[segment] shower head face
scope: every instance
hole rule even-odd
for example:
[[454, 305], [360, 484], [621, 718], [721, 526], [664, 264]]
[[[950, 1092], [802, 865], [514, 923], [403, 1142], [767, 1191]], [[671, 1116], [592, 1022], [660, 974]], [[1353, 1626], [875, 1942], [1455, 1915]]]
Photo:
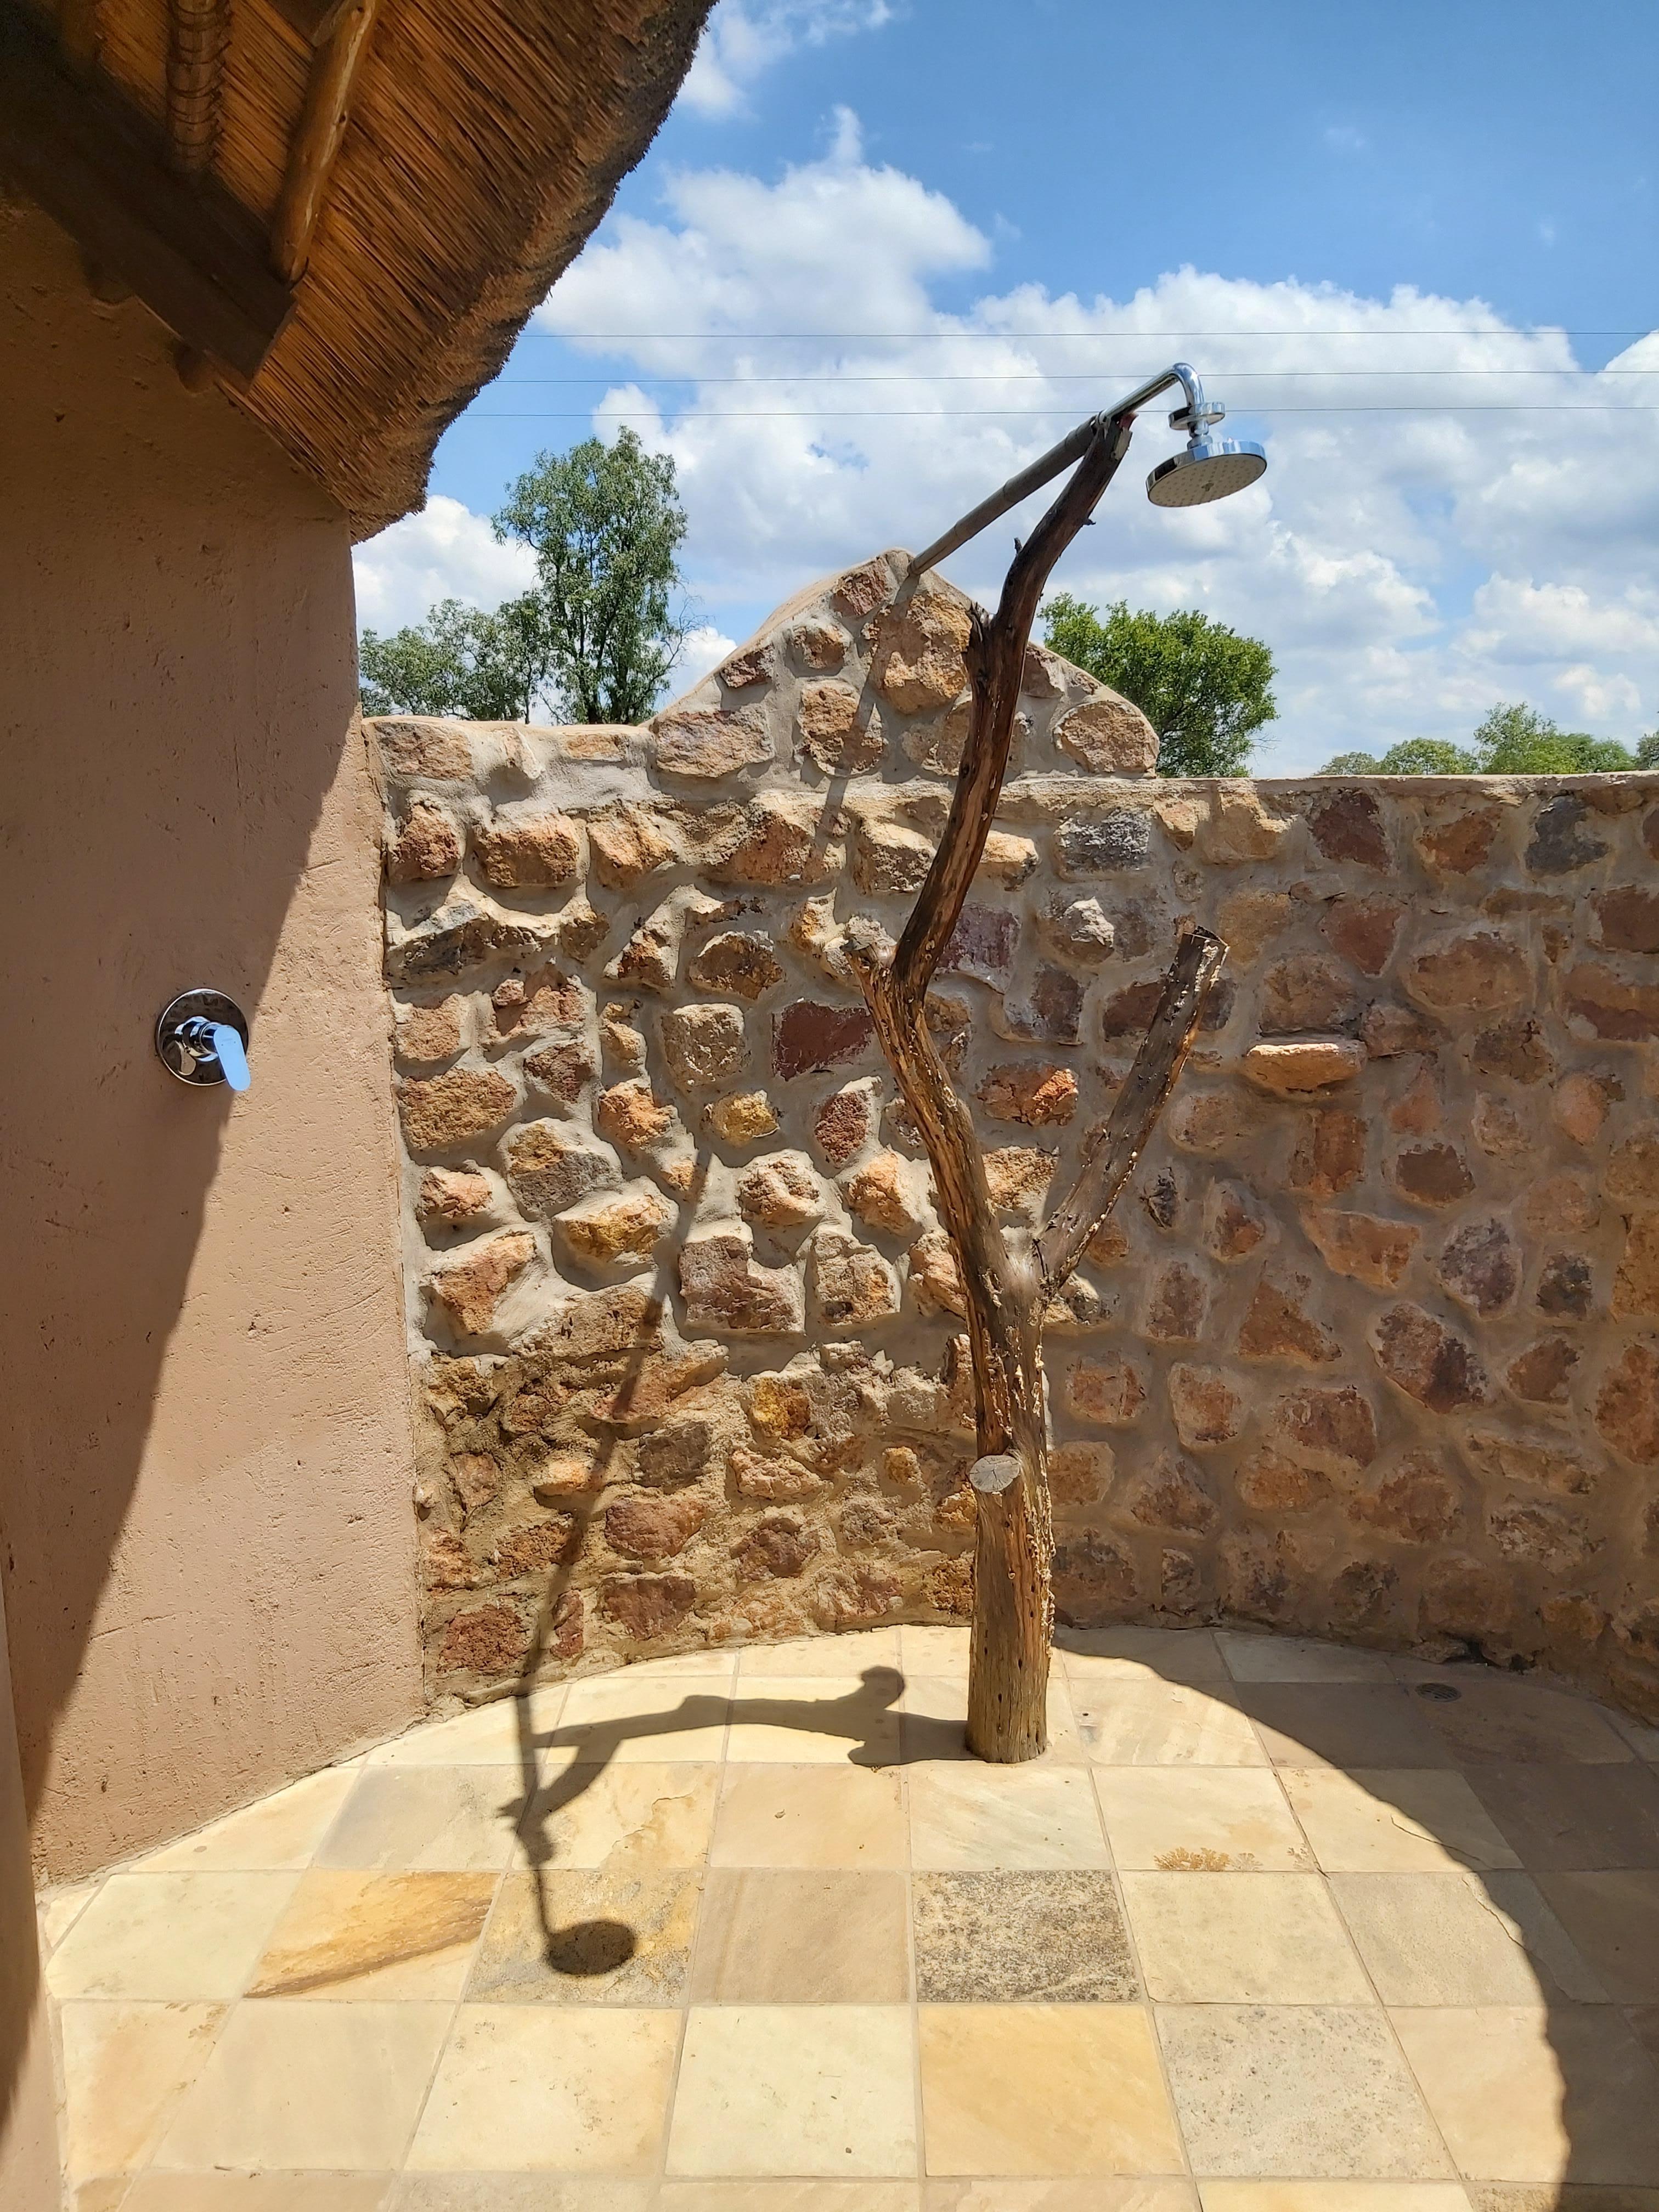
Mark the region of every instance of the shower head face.
[[1183, 451], [1161, 462], [1147, 477], [1147, 495], [1152, 503], [1167, 508], [1185, 508], [1209, 503], [1249, 488], [1266, 471], [1267, 461], [1263, 448], [1255, 443], [1194, 435]]

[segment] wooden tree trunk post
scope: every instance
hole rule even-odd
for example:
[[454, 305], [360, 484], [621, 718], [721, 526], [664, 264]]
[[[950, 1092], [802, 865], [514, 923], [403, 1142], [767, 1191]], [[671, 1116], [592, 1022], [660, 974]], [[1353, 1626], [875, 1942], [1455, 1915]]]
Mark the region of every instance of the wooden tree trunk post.
[[963, 1282], [976, 1398], [977, 1457], [971, 1473], [977, 1510], [967, 1741], [985, 1759], [1014, 1764], [1046, 1749], [1046, 1693], [1053, 1617], [1050, 1576], [1053, 1547], [1041, 1340], [1044, 1316], [1137, 1163], [1188, 1050], [1209, 986], [1225, 957], [1225, 946], [1208, 931], [1193, 927], [1182, 939], [1155, 1017], [1107, 1122], [1089, 1143], [1074, 1188], [1025, 1249], [1012, 1249], [995, 1217], [971, 1115], [939, 1060], [926, 1024], [926, 995], [976, 872], [1004, 784], [1027, 645], [1041, 595], [1055, 562], [1086, 520], [1127, 448], [1130, 422], [1110, 416], [1102, 422], [1068, 483], [1012, 563], [994, 617], [975, 609], [966, 655], [973, 693], [970, 725], [950, 815], [926, 881], [896, 947], [868, 917], [850, 922], [845, 940], [884, 1053], [931, 1159], [940, 1213], [952, 1241]]

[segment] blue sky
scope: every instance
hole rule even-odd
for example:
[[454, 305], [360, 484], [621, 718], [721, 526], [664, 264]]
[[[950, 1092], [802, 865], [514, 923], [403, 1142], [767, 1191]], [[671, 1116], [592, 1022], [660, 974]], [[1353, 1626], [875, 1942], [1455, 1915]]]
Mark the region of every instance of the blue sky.
[[[524, 573], [482, 521], [534, 452], [628, 420], [677, 458], [691, 523], [684, 563], [702, 630], [686, 678], [806, 578], [887, 544], [917, 544], [1079, 419], [1177, 353], [1190, 358], [1272, 461], [1264, 486], [1221, 508], [1176, 518], [1147, 508], [1133, 482], [1173, 442], [1158, 416], [1143, 419], [1134, 458], [1057, 581], [1091, 598], [1203, 606], [1274, 647], [1282, 714], [1260, 757], [1263, 770], [1308, 769], [1332, 752], [1416, 733], [1462, 735], [1495, 697], [1528, 696], [1568, 724], [1631, 738], [1659, 718], [1659, 235], [1651, 88], [1659, 79], [1659, 9], [1614, 0], [1594, 11], [1537, 4], [1192, 6], [1164, 15], [1074, 0], [722, 0], [680, 102], [593, 241], [438, 454], [428, 508], [359, 553], [362, 618], [380, 628], [416, 617], [443, 590], [491, 605]], [[951, 564], [957, 581], [991, 597], [1009, 549], [1003, 525]]]

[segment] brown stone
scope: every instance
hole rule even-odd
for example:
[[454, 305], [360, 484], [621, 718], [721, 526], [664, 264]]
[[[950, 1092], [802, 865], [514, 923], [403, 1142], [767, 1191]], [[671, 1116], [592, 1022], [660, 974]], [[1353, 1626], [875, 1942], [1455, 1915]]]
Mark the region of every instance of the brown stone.
[[1334, 1474], [1345, 1475], [1369, 1465], [1376, 1455], [1377, 1442], [1375, 1414], [1369, 1401], [1353, 1386], [1304, 1386], [1281, 1395], [1267, 1416], [1269, 1430], [1282, 1449]]
[[1525, 951], [1513, 938], [1490, 928], [1474, 928], [1443, 937], [1407, 963], [1402, 980], [1408, 996], [1436, 1013], [1498, 1012], [1523, 1003], [1534, 994], [1530, 967]]
[[821, 1547], [817, 1533], [793, 1516], [779, 1513], [764, 1516], [733, 1549], [740, 1576], [746, 1581], [763, 1577], [793, 1578], [799, 1576]]
[[1425, 1633], [1437, 1632], [1479, 1644], [1482, 1638], [1500, 1635], [1510, 1621], [1512, 1601], [1507, 1578], [1496, 1570], [1471, 1558], [1455, 1556], [1431, 1560], [1425, 1576], [1419, 1609], [1419, 1625]]
[[754, 1162], [738, 1180], [736, 1194], [738, 1210], [747, 1220], [770, 1229], [788, 1228], [821, 1217], [825, 1204], [821, 1186], [805, 1153], [784, 1151]]
[[468, 1452], [453, 1455], [449, 1462], [449, 1478], [464, 1515], [495, 1500], [501, 1489], [501, 1472], [498, 1462], [488, 1454]]
[[1589, 1260], [1583, 1255], [1558, 1254], [1549, 1256], [1542, 1268], [1535, 1301], [1539, 1311], [1561, 1319], [1584, 1319], [1590, 1314], [1594, 1300], [1593, 1274]]
[[765, 1091], [757, 1091], [731, 1094], [706, 1108], [704, 1119], [723, 1142], [736, 1148], [749, 1146], [777, 1131], [780, 1123]]
[[1627, 983], [1605, 966], [1586, 962], [1572, 969], [1563, 981], [1563, 1004], [1570, 1019], [1586, 1027], [1598, 1038], [1629, 1042], [1650, 1041], [1659, 1037], [1659, 984]]
[[1491, 1484], [1529, 1485], [1567, 1496], [1585, 1496], [1598, 1487], [1598, 1472], [1577, 1454], [1554, 1441], [1517, 1437], [1498, 1431], [1471, 1430], [1462, 1441], [1464, 1451], [1472, 1466]]
[[1362, 1072], [1367, 1057], [1363, 1044], [1344, 1038], [1322, 1038], [1288, 1042], [1256, 1044], [1247, 1051], [1241, 1064], [1246, 1079], [1261, 1089], [1277, 1096], [1291, 1096], [1323, 1090], [1352, 1080]]
[[411, 800], [407, 817], [398, 833], [386, 846], [385, 859], [386, 881], [393, 884], [446, 879], [453, 874], [460, 864], [461, 843], [457, 826], [448, 811], [428, 798], [417, 797]]
[[884, 752], [884, 738], [873, 714], [860, 726], [860, 694], [848, 683], [833, 679], [805, 684], [799, 696], [796, 716], [799, 748], [826, 775], [862, 773], [878, 765]]
[[931, 867], [934, 848], [931, 841], [913, 829], [879, 818], [861, 823], [854, 856], [853, 875], [855, 888], [866, 896], [882, 897], [909, 896], [919, 890]]
[[487, 1210], [492, 1202], [492, 1188], [486, 1176], [477, 1171], [434, 1168], [423, 1176], [416, 1204], [416, 1214], [422, 1225], [438, 1224], [448, 1228], [460, 1227]]
[[1556, 1087], [1552, 1102], [1552, 1115], [1556, 1124], [1571, 1141], [1583, 1146], [1592, 1144], [1600, 1134], [1607, 1112], [1607, 1088], [1601, 1079], [1580, 1073], [1572, 1073], [1562, 1079]]
[[562, 1243], [574, 1257], [592, 1266], [642, 1261], [649, 1256], [676, 1219], [675, 1210], [647, 1183], [628, 1191], [590, 1200], [559, 1218], [556, 1229]]
[[1285, 892], [1249, 890], [1229, 893], [1218, 906], [1216, 927], [1229, 947], [1229, 963], [1242, 967], [1252, 965], [1269, 939], [1285, 927], [1291, 917], [1292, 902]]
[[696, 1491], [681, 1491], [676, 1494], [629, 1495], [607, 1506], [604, 1518], [605, 1537], [611, 1549], [629, 1559], [653, 1561], [677, 1556], [702, 1525], [708, 1513], [708, 1498]]
[[1164, 1265], [1152, 1279], [1144, 1303], [1139, 1326], [1141, 1334], [1158, 1340], [1195, 1342], [1201, 1339], [1208, 1309], [1208, 1289], [1203, 1279], [1183, 1262], [1176, 1260]]
[[1072, 1119], [1077, 1102], [1078, 1081], [1071, 1070], [1034, 1063], [1018, 1063], [991, 1067], [979, 1087], [978, 1097], [993, 1120], [1036, 1127], [1063, 1125]]
[[1520, 1260], [1507, 1228], [1499, 1219], [1491, 1218], [1467, 1223], [1444, 1244], [1434, 1269], [1443, 1289], [1484, 1319], [1505, 1310], [1515, 1300], [1520, 1284]]
[[835, 605], [851, 617], [863, 617], [885, 605], [895, 591], [894, 573], [885, 556], [877, 556], [860, 566], [842, 573], [832, 586], [830, 595]]
[[557, 1358], [574, 1361], [609, 1358], [620, 1352], [631, 1352], [659, 1339], [662, 1328], [661, 1304], [635, 1286], [623, 1285], [574, 1296], [566, 1301], [536, 1336], [535, 1348]]
[[977, 872], [1012, 890], [1024, 882], [1036, 872], [1038, 860], [1037, 848], [1030, 838], [993, 830], [987, 836]]
[[594, 1190], [616, 1187], [620, 1178], [610, 1157], [570, 1124], [544, 1120], [525, 1124], [514, 1131], [504, 1147], [505, 1176], [522, 1213], [544, 1218], [561, 1213]]
[[1328, 907], [1323, 924], [1324, 932], [1334, 950], [1368, 976], [1378, 977], [1388, 964], [1406, 908], [1401, 902], [1382, 896], [1337, 898]]
[[745, 690], [771, 680], [777, 672], [777, 650], [775, 641], [768, 638], [732, 654], [715, 672], [716, 680], [728, 690]]
[[501, 1127], [517, 1105], [517, 1095], [512, 1082], [496, 1069], [456, 1067], [435, 1077], [405, 1080], [398, 1086], [398, 1103], [405, 1141], [410, 1152], [416, 1154], [450, 1150]]
[[676, 1116], [673, 1106], [658, 1098], [647, 1080], [640, 1077], [611, 1087], [600, 1094], [594, 1124], [600, 1135], [625, 1152], [637, 1152], [657, 1143], [672, 1126]]
[[719, 883], [766, 887], [823, 884], [839, 875], [844, 861], [844, 849], [835, 836], [836, 822], [809, 794], [766, 794], [746, 810], [738, 837], [722, 859], [709, 867], [709, 876]]
[[1485, 866], [1502, 817], [1496, 809], [1482, 807], [1462, 812], [1445, 821], [1425, 827], [1416, 838], [1417, 848], [1425, 865], [1437, 872], [1466, 874]]
[[1526, 1016], [1488, 1028], [1477, 1034], [1470, 1051], [1471, 1067], [1477, 1075], [1504, 1076], [1524, 1085], [1531, 1085], [1552, 1077], [1556, 1065], [1544, 1038], [1543, 1027], [1534, 1017]]
[[1419, 1544], [1440, 1543], [1462, 1534], [1466, 1516], [1461, 1488], [1430, 1453], [1414, 1450], [1403, 1460], [1399, 1468], [1350, 1499], [1346, 1510], [1350, 1521], [1401, 1541]]
[[503, 1533], [491, 1551], [490, 1564], [501, 1580], [543, 1575], [574, 1559], [580, 1545], [580, 1530], [574, 1516], [561, 1514], [522, 1523]]
[[384, 955], [383, 971], [389, 984], [411, 984], [458, 975], [503, 952], [532, 954], [544, 951], [550, 926], [545, 921], [519, 917], [459, 897], [404, 932], [396, 932]]
[[1548, 1231], [1577, 1231], [1593, 1227], [1600, 1217], [1600, 1203], [1590, 1181], [1583, 1174], [1564, 1173], [1533, 1183], [1522, 1202], [1522, 1216], [1530, 1227]]
[[1163, 991], [1162, 978], [1150, 978], [1117, 991], [1107, 1000], [1102, 1010], [1101, 1036], [1109, 1044], [1130, 1036], [1139, 1040], [1146, 1032], [1160, 1002]]
[[946, 1312], [960, 1316], [965, 1313], [965, 1299], [955, 1250], [946, 1232], [939, 1230], [918, 1240], [908, 1255], [908, 1284], [924, 1316]]
[[1491, 1158], [1517, 1158], [1527, 1151], [1534, 1140], [1517, 1111], [1503, 1100], [1486, 1093], [1477, 1096], [1471, 1124], [1477, 1145]]
[[847, 638], [838, 626], [828, 620], [807, 618], [795, 625], [787, 634], [787, 643], [801, 664], [815, 672], [839, 668], [846, 659]]
[[1462, 1154], [1449, 1143], [1439, 1142], [1402, 1150], [1392, 1164], [1392, 1180], [1404, 1196], [1425, 1206], [1440, 1207], [1455, 1204], [1474, 1189], [1474, 1179]]
[[1659, 951], [1659, 891], [1639, 886], [1624, 886], [1598, 894], [1590, 902], [1596, 918], [1597, 944], [1607, 951], [1652, 954]]
[[496, 1036], [520, 1040], [557, 1034], [585, 1024], [590, 1001], [584, 986], [555, 966], [547, 964], [504, 980], [490, 995]]
[[527, 1076], [543, 1091], [565, 1103], [574, 1103], [599, 1073], [599, 1065], [586, 1039], [549, 1043], [525, 1054], [521, 1063]]
[[1401, 1133], [1429, 1134], [1439, 1128], [1441, 1119], [1440, 1091], [1431, 1065], [1425, 1061], [1404, 1091], [1389, 1108], [1387, 1118], [1389, 1127]]
[[905, 1163], [892, 1152], [884, 1150], [857, 1171], [844, 1186], [848, 1208], [866, 1225], [899, 1236], [914, 1237], [923, 1225], [924, 1215], [909, 1192]]
[[1371, 1060], [1395, 1057], [1403, 1054], [1433, 1051], [1440, 1040], [1439, 1033], [1425, 1017], [1409, 1008], [1378, 1000], [1368, 1007], [1360, 1024], [1360, 1037]]
[[662, 1016], [660, 1032], [664, 1056], [674, 1081], [685, 1091], [714, 1091], [728, 1083], [742, 1068], [747, 1054], [743, 1013], [738, 1006], [714, 1004], [672, 1008]]
[[1245, 1418], [1243, 1400], [1219, 1370], [1177, 1363], [1169, 1372], [1168, 1385], [1172, 1417], [1180, 1443], [1189, 1449], [1210, 1449], [1236, 1438]]
[[1146, 1384], [1140, 1373], [1132, 1362], [1116, 1356], [1075, 1362], [1066, 1375], [1065, 1401], [1068, 1411], [1083, 1420], [1115, 1428], [1131, 1425], [1139, 1418], [1146, 1400]]
[[638, 1012], [637, 1001], [613, 1002], [604, 1006], [599, 1018], [600, 1037], [605, 1060], [618, 1071], [635, 1076], [644, 1073], [648, 1060], [645, 1036], [629, 1018]]
[[472, 1559], [460, 1539], [452, 1532], [439, 1528], [423, 1530], [420, 1547], [420, 1568], [422, 1588], [428, 1592], [449, 1592], [478, 1588], [492, 1578], [483, 1573]]
[[1309, 805], [1307, 817], [1311, 837], [1324, 858], [1334, 862], [1347, 861], [1366, 868], [1388, 869], [1392, 866], [1392, 855], [1377, 799], [1367, 789], [1351, 787], [1317, 796]]
[[1358, 1027], [1360, 1004], [1348, 970], [1316, 954], [1298, 954], [1275, 963], [1263, 976], [1259, 1006], [1259, 1025], [1261, 1035], [1270, 1036]]
[[983, 1155], [987, 1182], [993, 1206], [1000, 1214], [1016, 1216], [1030, 1212], [1044, 1196], [1057, 1165], [1054, 1155], [1034, 1147], [1012, 1146], [990, 1149]]
[[635, 1453], [640, 1481], [665, 1488], [700, 1478], [706, 1468], [714, 1433], [708, 1420], [694, 1419], [679, 1421], [641, 1437]]
[[1570, 1401], [1571, 1378], [1581, 1358], [1580, 1351], [1565, 1338], [1556, 1336], [1542, 1339], [1516, 1357], [1507, 1370], [1506, 1381], [1512, 1394], [1525, 1401], [1561, 1406]]
[[775, 750], [763, 719], [752, 708], [738, 710], [677, 708], [657, 716], [651, 726], [654, 738], [657, 766], [665, 774], [699, 781], [717, 779], [772, 760]]
[[644, 805], [627, 805], [608, 809], [588, 818], [587, 828], [592, 865], [600, 883], [611, 889], [630, 890], [651, 876], [678, 864], [683, 857], [682, 847], [670, 825], [654, 811]]
[[437, 1664], [443, 1672], [464, 1672], [498, 1677], [518, 1670], [533, 1640], [533, 1625], [523, 1607], [502, 1599], [454, 1616], [447, 1625], [439, 1645]]
[[1012, 910], [971, 902], [965, 904], [941, 957], [940, 972], [971, 975], [1000, 987], [1012, 971], [1018, 945], [1019, 921]]
[[1615, 1146], [1609, 1156], [1606, 1171], [1606, 1188], [1616, 1198], [1659, 1200], [1659, 1128], [1644, 1128]]
[[1308, 1510], [1322, 1503], [1333, 1494], [1332, 1480], [1321, 1469], [1297, 1463], [1267, 1446], [1257, 1450], [1238, 1468], [1234, 1483], [1241, 1502], [1251, 1511], [1267, 1513]]
[[1329, 1207], [1304, 1207], [1300, 1215], [1303, 1229], [1333, 1272], [1381, 1289], [1395, 1288], [1407, 1270], [1422, 1234], [1415, 1226], [1366, 1214], [1346, 1212]]
[[1443, 1413], [1487, 1402], [1492, 1393], [1486, 1371], [1472, 1346], [1419, 1307], [1401, 1304], [1378, 1317], [1370, 1331], [1370, 1340], [1382, 1371], [1406, 1394], [1432, 1412]]
[[1179, 1094], [1174, 1103], [1168, 1125], [1171, 1141], [1184, 1151], [1212, 1156], [1235, 1152], [1252, 1136], [1259, 1125], [1260, 1111], [1255, 1101], [1232, 1091], [1191, 1088]]
[[461, 1018], [467, 1003], [465, 998], [453, 994], [434, 1004], [398, 1004], [395, 1008], [397, 1058], [405, 1065], [430, 1065], [453, 1057], [463, 1048]]
[[1120, 1501], [1120, 1510], [1140, 1526], [1201, 1534], [1210, 1532], [1218, 1518], [1218, 1510], [1195, 1468], [1171, 1452], [1158, 1452], [1148, 1471], [1130, 1484]]
[[484, 880], [497, 889], [541, 888], [561, 885], [576, 879], [582, 872], [581, 836], [577, 824], [564, 816], [554, 813], [532, 817], [497, 817], [474, 830], [471, 839], [474, 859]]
[[1110, 776], [1148, 775], [1156, 769], [1158, 754], [1158, 736], [1143, 712], [1129, 701], [1103, 687], [1096, 695], [1059, 717], [1053, 726], [1053, 738], [1060, 750], [1089, 772]]
[[757, 1501], [777, 1504], [805, 1502], [818, 1498], [827, 1487], [823, 1477], [792, 1462], [767, 1458], [740, 1445], [733, 1448], [727, 1463], [732, 1483], [739, 1496]]
[[1133, 1560], [1120, 1544], [1091, 1532], [1057, 1546], [1053, 1559], [1052, 1583], [1057, 1614], [1063, 1625], [1081, 1627], [1096, 1626], [1133, 1606], [1139, 1588]]
[[1111, 1448], [1103, 1443], [1073, 1443], [1054, 1447], [1048, 1455], [1049, 1490], [1055, 1503], [1062, 1506], [1079, 1506], [1103, 1502], [1110, 1491], [1115, 1468]]
[[1612, 1290], [1611, 1310], [1616, 1317], [1659, 1317], [1659, 1212], [1636, 1213], [1628, 1220], [1624, 1245]]
[[635, 1642], [646, 1642], [671, 1633], [683, 1624], [696, 1603], [696, 1585], [689, 1576], [672, 1571], [665, 1574], [634, 1574], [607, 1577], [601, 1585], [599, 1609]]
[[948, 707], [965, 687], [968, 680], [963, 655], [970, 632], [970, 609], [961, 595], [929, 577], [898, 605], [887, 611], [875, 626], [872, 673], [883, 693], [901, 713], [933, 714]]
[[832, 1168], [843, 1167], [872, 1136], [876, 1121], [875, 1103], [870, 1085], [851, 1085], [830, 1095], [817, 1109], [813, 1121], [814, 1137], [824, 1158]]
[[500, 1297], [534, 1257], [534, 1237], [518, 1231], [466, 1249], [462, 1255], [434, 1270], [427, 1283], [430, 1298], [442, 1310], [457, 1335], [483, 1335], [491, 1328]]
[[689, 980], [701, 989], [726, 993], [751, 1002], [781, 980], [785, 972], [766, 938], [732, 931], [713, 937], [699, 951], [688, 968]]
[[872, 1048], [875, 1034], [870, 1015], [862, 1005], [831, 1005], [801, 999], [779, 1010], [773, 1017], [771, 1057], [774, 1073], [786, 1081], [805, 1073], [821, 1072], [862, 1058]]
[[880, 1255], [840, 1230], [823, 1229], [815, 1237], [812, 1246], [812, 1292], [814, 1316], [826, 1327], [871, 1327], [897, 1314], [900, 1304], [897, 1276]]
[[757, 1264], [746, 1239], [730, 1231], [696, 1239], [684, 1246], [678, 1260], [678, 1278], [689, 1328], [708, 1328], [736, 1334], [799, 1334], [804, 1328], [804, 1295], [793, 1268], [770, 1268]]
[[1085, 1249], [1085, 1255], [1095, 1267], [1114, 1267], [1127, 1259], [1130, 1249], [1127, 1234], [1117, 1222], [1109, 1218], [1094, 1230]]
[[1310, 1287], [1308, 1278], [1298, 1275], [1290, 1279], [1288, 1287], [1263, 1275], [1256, 1285], [1239, 1331], [1237, 1348], [1242, 1356], [1256, 1360], [1290, 1359], [1310, 1365], [1327, 1364], [1340, 1358], [1341, 1348], [1338, 1340], [1307, 1313], [1303, 1302]]
[[1206, 1196], [1204, 1210], [1204, 1247], [1212, 1257], [1231, 1265], [1249, 1256], [1262, 1242], [1267, 1234], [1267, 1221], [1253, 1194], [1242, 1185], [1223, 1182], [1212, 1182]]
[[1365, 1170], [1367, 1128], [1362, 1117], [1342, 1109], [1330, 1109], [1306, 1115], [1287, 1172], [1291, 1188], [1315, 1197], [1329, 1197], [1340, 1194], [1362, 1178]]

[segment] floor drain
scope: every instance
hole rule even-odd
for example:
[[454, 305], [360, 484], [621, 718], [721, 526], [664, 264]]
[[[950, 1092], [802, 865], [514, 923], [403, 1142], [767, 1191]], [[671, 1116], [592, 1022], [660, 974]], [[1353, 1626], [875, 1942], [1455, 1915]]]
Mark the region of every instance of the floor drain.
[[1417, 1685], [1417, 1693], [1419, 1697], [1437, 1702], [1448, 1702], [1458, 1700], [1461, 1697], [1461, 1691], [1452, 1685], [1437, 1682], [1426, 1682]]

